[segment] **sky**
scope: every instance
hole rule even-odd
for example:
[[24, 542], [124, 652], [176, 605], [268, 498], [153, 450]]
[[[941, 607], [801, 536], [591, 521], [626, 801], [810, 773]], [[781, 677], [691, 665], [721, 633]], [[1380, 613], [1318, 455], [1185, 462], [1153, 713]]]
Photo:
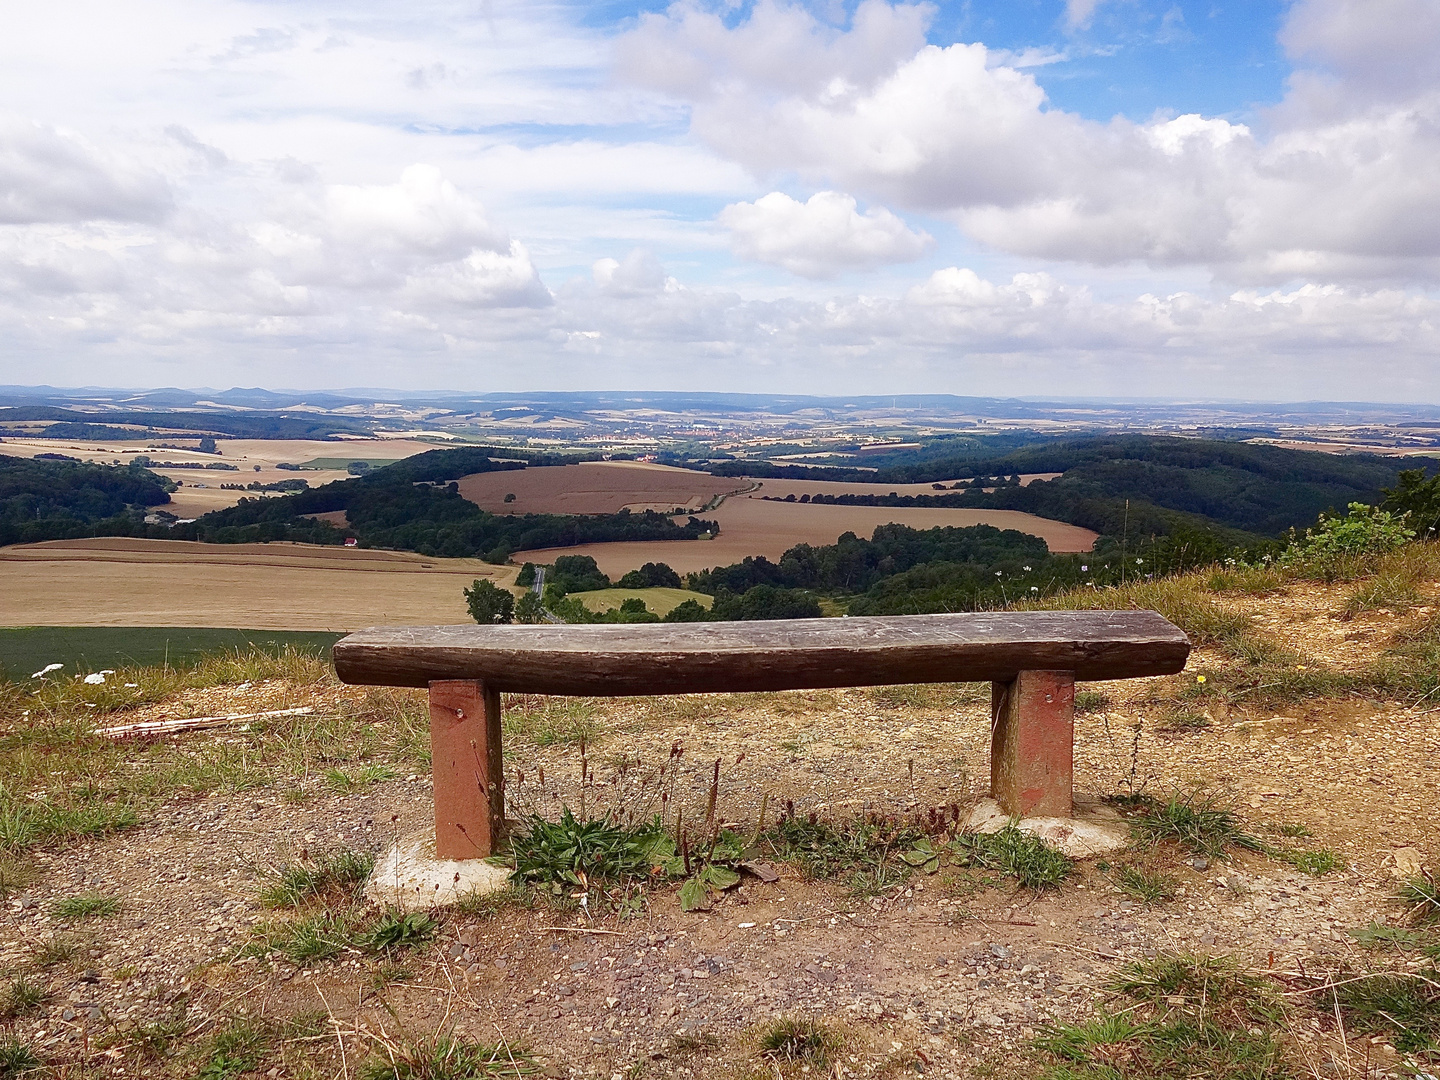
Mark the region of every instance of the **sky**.
[[0, 384], [500, 390], [670, 390], [1440, 402], [1440, 4], [1434, 0], [1032, 0], [627, 3], [259, 0], [56, 0], [9, 9], [0, 43]]

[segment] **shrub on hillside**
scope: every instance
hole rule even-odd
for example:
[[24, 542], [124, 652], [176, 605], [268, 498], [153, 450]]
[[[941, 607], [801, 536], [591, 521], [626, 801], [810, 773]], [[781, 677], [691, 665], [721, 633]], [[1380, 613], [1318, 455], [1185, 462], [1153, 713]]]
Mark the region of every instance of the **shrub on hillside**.
[[1415, 536], [1414, 530], [1407, 527], [1403, 517], [1360, 503], [1351, 503], [1344, 518], [1321, 516], [1316, 528], [1306, 530], [1304, 538], [1293, 537], [1290, 545], [1281, 555], [1280, 564], [1308, 576], [1330, 580], [1367, 570], [1375, 559], [1398, 549]]

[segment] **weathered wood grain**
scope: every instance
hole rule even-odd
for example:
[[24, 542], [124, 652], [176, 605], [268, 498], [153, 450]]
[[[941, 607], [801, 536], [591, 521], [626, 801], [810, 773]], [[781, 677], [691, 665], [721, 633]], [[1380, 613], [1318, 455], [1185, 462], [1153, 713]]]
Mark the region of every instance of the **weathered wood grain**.
[[1154, 611], [1065, 611], [980, 613], [688, 624], [648, 624], [380, 627], [353, 633], [334, 645], [334, 663], [345, 683], [423, 687], [436, 680], [471, 679], [505, 692], [592, 696], [753, 691], [956, 681], [1011, 681], [1023, 670], [1067, 671], [1084, 681], [1171, 674], [1182, 670], [1191, 647], [1185, 634]]

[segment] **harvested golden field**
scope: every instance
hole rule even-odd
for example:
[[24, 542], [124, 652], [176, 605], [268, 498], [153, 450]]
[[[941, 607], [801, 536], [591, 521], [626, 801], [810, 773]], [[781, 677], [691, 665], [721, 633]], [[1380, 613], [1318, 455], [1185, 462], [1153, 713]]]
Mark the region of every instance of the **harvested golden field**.
[[1016, 511], [834, 506], [766, 501], [757, 495], [732, 496], [704, 517], [719, 521], [721, 533], [710, 541], [624, 542], [518, 552], [512, 557], [518, 562], [552, 563], [559, 554], [592, 555], [602, 571], [614, 578], [651, 561], [666, 563], [681, 574], [738, 562], [747, 556], [764, 556], [774, 561], [795, 544], [831, 545], [846, 531], [868, 538], [879, 524], [896, 523], [919, 529], [985, 524], [1041, 536], [1055, 552], [1089, 551], [1098, 535], [1088, 530]]
[[[857, 482], [773, 479], [756, 480], [758, 487], [753, 494], [783, 499], [792, 493], [797, 499], [804, 495], [841, 495], [845, 494], [882, 495], [936, 496], [942, 494], [933, 483], [893, 484]], [[1020, 486], [1027, 486], [1036, 480], [1051, 480], [1062, 474], [1056, 473], [1020, 474]], [[935, 482], [943, 484], [947, 488], [964, 477]]]
[[[31, 439], [6, 439], [0, 442], [0, 455], [29, 458], [42, 453], [61, 453], [84, 461], [102, 464], [123, 463], [140, 454], [161, 461], [207, 464], [218, 462], [237, 466], [239, 471], [183, 469], [157, 469], [153, 470], [183, 485], [161, 509], [186, 519], [236, 504], [243, 497], [254, 497], [257, 493], [221, 489], [221, 484], [273, 483], [284, 479], [304, 478], [313, 488], [348, 476], [343, 468], [297, 471], [276, 469], [278, 463], [301, 464], [315, 459], [391, 461], [438, 448], [436, 444], [404, 439], [284, 440], [220, 439], [216, 441], [220, 456], [160, 447], [141, 441], [74, 441]], [[174, 435], [158, 441], [187, 445], [197, 440]]]
[[[752, 488], [753, 480], [717, 477], [696, 471], [640, 462], [588, 462], [571, 465], [527, 468], [523, 470], [473, 474], [459, 480], [460, 494], [485, 510], [499, 514], [609, 514], [627, 508], [633, 511], [653, 510], [664, 512], [682, 508], [697, 511], [719, 496]], [[513, 501], [505, 502], [509, 494], [516, 496]]]
[[0, 626], [180, 626], [345, 631], [378, 624], [429, 624], [470, 622], [462, 592], [473, 580], [483, 577], [509, 587], [518, 571], [473, 560], [434, 559], [414, 554], [283, 543], [224, 545], [122, 538], [106, 538], [17, 545], [0, 549]]

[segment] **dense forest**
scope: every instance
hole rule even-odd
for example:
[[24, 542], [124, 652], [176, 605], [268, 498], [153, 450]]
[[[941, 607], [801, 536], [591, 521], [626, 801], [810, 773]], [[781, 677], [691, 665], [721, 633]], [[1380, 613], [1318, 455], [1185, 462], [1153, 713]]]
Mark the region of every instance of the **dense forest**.
[[0, 545], [101, 535], [131, 535], [137, 527], [144, 530], [142, 518], [145, 508], [167, 504], [174, 483], [139, 466], [109, 467], [72, 461], [38, 460], [0, 455]]

